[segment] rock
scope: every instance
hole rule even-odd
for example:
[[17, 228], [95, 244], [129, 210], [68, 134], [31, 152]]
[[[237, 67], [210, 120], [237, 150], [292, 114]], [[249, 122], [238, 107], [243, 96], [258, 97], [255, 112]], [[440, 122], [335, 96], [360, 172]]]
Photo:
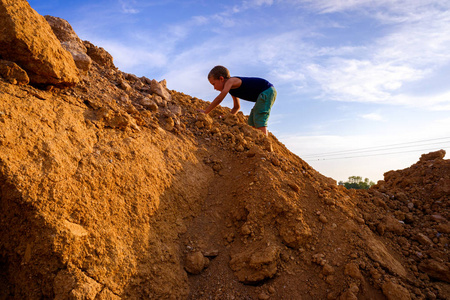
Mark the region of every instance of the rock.
[[328, 223], [328, 219], [323, 215], [320, 215], [319, 217], [319, 221], [324, 224]]
[[273, 148], [272, 144], [269, 139], [265, 139], [263, 143], [264, 147], [265, 150], [269, 152], [273, 152]]
[[279, 233], [282, 239], [283, 243], [292, 248], [297, 248], [305, 245], [310, 239], [312, 235], [311, 230], [308, 225], [303, 219], [301, 210], [299, 210], [294, 213], [295, 219], [284, 216], [276, 221], [279, 223], [278, 227]]
[[104, 288], [98, 295], [96, 299], [97, 300], [121, 300], [122, 298], [116, 295], [107, 288]]
[[238, 117], [235, 115], [230, 114], [226, 115], [224, 119], [224, 123], [230, 126], [232, 126], [236, 125], [239, 121]]
[[367, 253], [371, 259], [377, 262], [392, 272], [402, 277], [406, 277], [407, 273], [405, 269], [401, 263], [392, 256], [383, 244], [379, 241], [375, 239], [370, 237], [366, 237]]
[[447, 221], [446, 218], [445, 218], [440, 214], [433, 214], [432, 216], [431, 214], [431, 219], [434, 221], [439, 222], [443, 222]]
[[245, 149], [243, 145], [241, 144], [237, 144], [239, 145], [236, 145], [235, 149], [237, 152], [241, 152], [245, 151]]
[[152, 94], [153, 93], [154, 93], [160, 96], [165, 100], [167, 101], [171, 100], [171, 96], [169, 92], [165, 86], [165, 80], [160, 82], [159, 82], [154, 79], [151, 82], [150, 90]]
[[363, 278], [358, 265], [352, 262], [350, 263], [348, 263], [345, 267], [344, 274], [349, 276], [355, 279], [362, 280]]
[[339, 298], [339, 300], [358, 300], [357, 294], [359, 293], [359, 288], [356, 284], [352, 283], [347, 291], [342, 294]]
[[397, 284], [390, 281], [386, 281], [382, 286], [382, 290], [384, 295], [386, 296], [388, 300], [410, 300], [411, 298], [410, 294], [407, 289], [402, 286]]
[[432, 246], [434, 244], [431, 240], [430, 238], [429, 238], [425, 235], [421, 233], [418, 233], [417, 236], [417, 240], [423, 245], [428, 246]]
[[170, 112], [177, 116], [180, 116], [182, 114], [182, 110], [180, 106], [169, 103], [168, 106], [168, 110], [169, 108]]
[[141, 98], [140, 104], [147, 109], [149, 109], [151, 111], [156, 111], [158, 110], [158, 106], [154, 100], [147, 97], [146, 97], [142, 99]]
[[87, 50], [85, 46], [81, 40], [74, 31], [70, 24], [65, 20], [60, 18], [47, 15], [45, 18], [51, 27], [54, 33], [61, 43], [62, 47], [66, 50], [71, 53], [76, 65], [80, 70], [84, 71], [88, 71], [92, 63], [91, 58], [87, 54]]
[[419, 270], [427, 274], [429, 277], [450, 283], [450, 268], [449, 264], [442, 263], [432, 259], [428, 259], [430, 260], [423, 261], [419, 266]]
[[300, 192], [300, 188], [296, 183], [292, 182], [289, 182], [287, 183], [290, 188], [295, 192], [298, 193]]
[[166, 119], [165, 117], [165, 121], [164, 128], [168, 131], [172, 131], [174, 129], [175, 123], [174, 119], [171, 117], [167, 117]]
[[203, 128], [207, 129], [211, 129], [212, 127], [213, 121], [211, 117], [207, 114], [204, 114], [202, 113], [198, 115], [198, 120], [195, 124], [197, 128], [201, 129]]
[[422, 154], [419, 160], [421, 162], [423, 162], [438, 159], [442, 159], [445, 157], [446, 153], [446, 151], [444, 150], [438, 150], [440, 151], [431, 152], [427, 154]]
[[185, 263], [185, 270], [191, 274], [195, 274], [193, 275], [200, 274], [209, 264], [209, 259], [204, 256], [203, 255], [200, 251], [197, 251], [190, 253], [186, 256]]
[[279, 159], [275, 157], [272, 157], [271, 160], [272, 164], [275, 166], [279, 167], [281, 164]]
[[66, 230], [75, 237], [77, 238], [81, 237], [86, 236], [88, 235], [88, 231], [81, 226], [81, 225], [70, 222], [66, 220], [64, 220], [63, 224]]
[[25, 85], [29, 83], [29, 78], [26, 72], [15, 63], [10, 61], [2, 60], [0, 60], [0, 76], [2, 77], [8, 82], [12, 84]]
[[130, 92], [132, 89], [132, 88], [126, 81], [122, 80], [120, 80], [118, 84], [119, 88], [126, 92]]
[[379, 223], [376, 228], [377, 232], [381, 235], [385, 235], [384, 234], [386, 230], [386, 225], [382, 223]]
[[231, 269], [233, 270], [239, 281], [248, 284], [255, 284], [269, 278], [272, 278], [277, 273], [278, 263], [280, 252], [278, 247], [274, 246], [262, 246], [258, 247], [250, 247], [244, 252], [235, 254], [231, 256], [230, 265]]
[[439, 232], [449, 234], [450, 232], [450, 223], [445, 223], [447, 224], [439, 224], [436, 228]]
[[74, 61], [70, 53], [63, 49], [60, 42], [56, 37], [51, 28], [43, 16], [39, 15], [25, 0], [0, 0], [0, 57], [6, 60], [13, 61], [28, 73], [30, 83], [40, 85], [73, 86], [79, 82], [78, 71]]
[[129, 128], [133, 128], [134, 129], [139, 130], [139, 128], [136, 123], [134, 119], [129, 115], [125, 113], [116, 113], [109, 111], [105, 116], [103, 119], [104, 122], [107, 127], [121, 130], [125, 130]]
[[330, 275], [335, 273], [335, 268], [330, 265], [326, 263], [326, 264], [323, 265], [322, 274], [325, 275], [325, 276]]
[[59, 300], [66, 299], [80, 300], [88, 299], [95, 300], [97, 296], [101, 290], [101, 285], [93, 279], [87, 276], [81, 271], [77, 269], [73, 269], [69, 270], [64, 269], [64, 270], [59, 271], [57, 275], [54, 280], [55, 299]]
[[106, 50], [101, 47], [98, 47], [94, 45], [88, 41], [83, 41], [83, 43], [87, 50], [87, 55], [95, 62], [101, 66], [106, 68], [115, 69], [114, 63], [113, 62], [113, 58]]
[[204, 252], [204, 256], [207, 257], [217, 257], [219, 254], [219, 250], [215, 249], [211, 250], [209, 250]]
[[252, 145], [247, 153], [248, 158], [249, 157], [253, 157], [257, 154], [262, 154], [262, 152], [261, 148], [255, 145], [253, 145], [253, 147]]
[[382, 219], [385, 226], [385, 230], [388, 231], [393, 232], [397, 234], [401, 234], [404, 232], [404, 228], [402, 224], [401, 224], [399, 220], [392, 216], [387, 216]]

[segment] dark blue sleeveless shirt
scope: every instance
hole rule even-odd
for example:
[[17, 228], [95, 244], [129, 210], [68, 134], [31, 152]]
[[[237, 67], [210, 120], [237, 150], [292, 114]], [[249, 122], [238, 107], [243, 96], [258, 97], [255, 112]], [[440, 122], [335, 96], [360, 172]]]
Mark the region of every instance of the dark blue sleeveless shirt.
[[234, 89], [230, 89], [229, 93], [233, 96], [247, 101], [256, 102], [259, 95], [262, 92], [273, 86], [271, 83], [266, 80], [261, 78], [251, 77], [244, 77], [232, 76], [241, 79], [242, 83], [238, 88]]

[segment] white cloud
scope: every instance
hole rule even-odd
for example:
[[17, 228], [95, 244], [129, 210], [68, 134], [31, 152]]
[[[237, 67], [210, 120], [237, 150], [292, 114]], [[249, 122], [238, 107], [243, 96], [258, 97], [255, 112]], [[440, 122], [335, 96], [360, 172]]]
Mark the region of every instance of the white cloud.
[[102, 40], [97, 43], [112, 55], [114, 59], [114, 64], [120, 69], [124, 71], [132, 70], [133, 68], [146, 66], [148, 68], [152, 68], [164, 66], [167, 62], [168, 58], [167, 58], [166, 54], [160, 51], [152, 51], [149, 49], [138, 47], [131, 45], [129, 46], [119, 42], [110, 40]]
[[119, 0], [119, 2], [121, 5], [122, 10], [124, 13], [131, 14], [136, 14], [140, 12], [139, 10], [134, 7], [136, 5], [136, 1], [134, 0]]
[[370, 0], [291, 0], [286, 2], [301, 4], [306, 4], [310, 7], [323, 13], [334, 13], [346, 11], [363, 10], [374, 11], [372, 10], [385, 11], [385, 16], [399, 16], [407, 14], [414, 15], [419, 13], [428, 7], [442, 6], [444, 7], [449, 5], [448, 1], [443, 1], [439, 3], [435, 0], [380, 0], [376, 1]]
[[382, 116], [380, 114], [376, 113], [371, 113], [367, 114], [364, 114], [360, 116], [364, 119], [375, 121], [382, 121], [384, 120]]
[[[439, 12], [434, 11], [422, 12], [422, 18], [414, 18], [392, 28], [390, 33], [354, 50], [365, 50], [365, 52], [354, 52], [351, 60], [344, 53], [339, 55], [340, 49], [327, 48], [323, 51], [332, 55], [329, 59], [322, 60], [320, 56], [315, 58], [314, 62], [307, 66], [308, 73], [321, 87], [324, 92], [323, 97], [330, 100], [381, 103], [411, 106], [442, 110], [448, 108], [450, 101], [448, 97], [450, 86], [435, 96], [429, 89], [427, 96], [419, 97], [413, 96], [405, 89], [405, 85], [416, 85], [433, 76], [445, 65], [450, 64], [450, 34], [450, 11]], [[358, 5], [353, 1], [347, 1], [346, 5]], [[450, 76], [448, 69], [442, 76]], [[321, 50], [315, 52], [320, 54]]]

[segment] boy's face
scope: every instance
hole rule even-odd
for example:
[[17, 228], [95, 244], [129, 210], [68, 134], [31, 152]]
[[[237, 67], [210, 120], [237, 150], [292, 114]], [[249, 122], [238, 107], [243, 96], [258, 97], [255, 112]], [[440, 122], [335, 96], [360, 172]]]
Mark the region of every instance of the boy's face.
[[224, 87], [225, 80], [223, 76], [220, 76], [219, 79], [217, 79], [213, 77], [209, 78], [209, 81], [213, 86], [215, 90], [222, 91]]

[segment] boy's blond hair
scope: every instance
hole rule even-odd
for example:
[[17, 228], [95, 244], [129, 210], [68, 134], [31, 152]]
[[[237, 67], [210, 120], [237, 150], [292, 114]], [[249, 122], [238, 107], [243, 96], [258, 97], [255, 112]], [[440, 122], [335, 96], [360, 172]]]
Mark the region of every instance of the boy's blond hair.
[[226, 67], [218, 65], [219, 66], [216, 66], [212, 69], [211, 70], [208, 75], [208, 79], [212, 78], [217, 79], [218, 79], [222, 76], [224, 79], [228, 79], [231, 77], [230, 74], [229, 70]]

